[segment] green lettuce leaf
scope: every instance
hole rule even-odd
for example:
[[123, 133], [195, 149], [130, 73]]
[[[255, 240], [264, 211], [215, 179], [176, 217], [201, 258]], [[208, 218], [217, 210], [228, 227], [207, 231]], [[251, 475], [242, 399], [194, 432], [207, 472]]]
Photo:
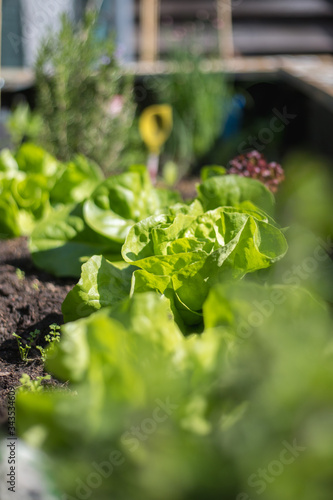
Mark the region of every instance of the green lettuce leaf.
[[121, 245], [116, 243], [101, 235], [93, 231], [85, 222], [83, 216], [83, 202], [76, 205], [68, 205], [54, 210], [36, 226], [31, 236], [29, 243], [30, 252], [35, 265], [57, 276], [79, 276], [82, 263], [89, 259], [92, 255], [101, 254], [109, 256], [110, 260], [121, 260], [120, 253]]
[[121, 250], [125, 261], [133, 263], [142, 270], [134, 271], [132, 287], [132, 294], [139, 291], [156, 290], [164, 295], [169, 288], [168, 293], [177, 311], [186, 324], [195, 325], [201, 321], [201, 309], [210, 289], [215, 283], [241, 278], [247, 273], [266, 268], [281, 258], [287, 251], [286, 241], [280, 230], [268, 222], [261, 213], [249, 214], [244, 210], [239, 213], [236, 208], [226, 207], [211, 211], [197, 217], [183, 214], [175, 215], [162, 215], [148, 218], [132, 227]]
[[[103, 386], [95, 392], [110, 390], [112, 387], [103, 387], [106, 382], [112, 385], [113, 397], [116, 393], [127, 392], [126, 398], [133, 402], [133, 388], [142, 383], [142, 374], [147, 374], [147, 364], [152, 363], [158, 365], [163, 359], [171, 361], [171, 357], [177, 349], [185, 340], [174, 322], [167, 299], [151, 293], [128, 298], [113, 307], [105, 308], [85, 318], [69, 323], [62, 327], [62, 340], [54, 349], [48, 363], [48, 369], [58, 377], [77, 383], [87, 382], [93, 384], [99, 380]], [[140, 387], [139, 393], [141, 398], [144, 387]]]
[[68, 204], [82, 201], [91, 195], [91, 194], [97, 186], [103, 179], [103, 174], [100, 168], [94, 163], [81, 155], [76, 155], [73, 160], [63, 165], [61, 170], [59, 169], [61, 173], [57, 175], [57, 179], [50, 193], [50, 199], [52, 204], [59, 203]]
[[30, 174], [21, 179], [16, 178], [11, 181], [10, 190], [17, 204], [19, 210], [18, 219], [18, 223], [20, 227], [20, 233], [24, 235], [30, 235], [37, 221], [43, 218], [50, 210], [48, 182], [46, 177], [40, 174]]
[[160, 210], [178, 202], [180, 198], [178, 194], [167, 190], [154, 190], [153, 188], [146, 168], [138, 166], [122, 174], [110, 177], [98, 187], [84, 205], [84, 216], [87, 223], [93, 230], [115, 241], [123, 243], [130, 228], [134, 223], [139, 221]]
[[199, 200], [202, 204], [205, 211], [213, 210], [221, 206], [236, 206], [245, 201], [250, 201], [259, 208], [270, 214], [273, 212], [275, 200], [273, 194], [259, 181], [235, 175], [216, 176], [209, 177], [201, 184], [197, 186]]
[[[155, 190], [152, 186], [146, 168], [138, 166], [125, 173], [111, 177], [100, 183], [91, 196], [75, 206], [70, 204], [62, 208], [58, 207], [42, 220], [31, 236], [30, 247], [35, 264], [40, 267], [58, 276], [79, 276], [81, 264], [94, 254], [102, 254], [114, 261], [122, 261], [120, 250], [130, 229], [135, 222], [155, 212], [168, 211], [165, 206], [179, 201], [179, 195], [171, 191]], [[68, 173], [63, 173], [57, 181], [51, 195], [54, 200], [61, 201], [61, 193], [64, 192], [64, 199], [81, 198], [95, 183], [99, 175], [97, 170], [94, 174], [94, 167], [78, 156], [75, 163], [70, 164]], [[76, 188], [71, 182], [77, 181]], [[81, 172], [83, 176], [75, 176]], [[67, 179], [69, 184], [66, 192]], [[93, 175], [89, 177], [91, 170]]]
[[201, 169], [200, 173], [201, 181], [203, 182], [212, 177], [224, 175], [226, 174], [227, 170], [225, 167], [214, 165], [210, 166], [206, 166]]
[[52, 156], [43, 149], [35, 144], [29, 143], [24, 143], [20, 148], [16, 154], [16, 160], [20, 170], [29, 173], [41, 174], [49, 178], [51, 178], [55, 176], [59, 167], [59, 162]]
[[9, 174], [15, 175], [19, 169], [17, 162], [13, 155], [9, 149], [5, 148], [0, 153], [0, 172], [5, 172]]
[[73, 321], [80, 318], [87, 316], [103, 307], [114, 305], [129, 296], [132, 274], [135, 267], [130, 265], [123, 269], [117, 268], [101, 256], [95, 255], [82, 265], [82, 270], [80, 279], [76, 286], [69, 292], [62, 305], [62, 311], [65, 322]]
[[18, 236], [22, 233], [19, 225], [19, 211], [16, 203], [13, 198], [9, 192], [5, 193], [0, 193], [0, 239], [5, 239]]

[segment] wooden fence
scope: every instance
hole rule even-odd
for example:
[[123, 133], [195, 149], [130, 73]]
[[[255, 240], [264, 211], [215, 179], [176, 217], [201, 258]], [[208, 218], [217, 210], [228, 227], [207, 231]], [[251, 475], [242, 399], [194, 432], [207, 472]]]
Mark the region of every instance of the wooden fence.
[[225, 59], [237, 55], [303, 54], [308, 53], [333, 53], [333, 0], [142, 0], [136, 0], [136, 19], [139, 60], [152, 62], [165, 56], [170, 50], [169, 31], [176, 32], [194, 23], [201, 25], [206, 24], [207, 29], [202, 44], [205, 52], [218, 54]]

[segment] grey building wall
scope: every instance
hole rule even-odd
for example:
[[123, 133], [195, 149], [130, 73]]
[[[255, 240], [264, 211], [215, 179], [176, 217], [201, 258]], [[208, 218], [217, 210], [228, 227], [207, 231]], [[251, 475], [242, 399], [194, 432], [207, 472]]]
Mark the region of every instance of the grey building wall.
[[115, 32], [120, 58], [127, 61], [133, 60], [136, 49], [135, 26], [135, 13], [134, 0], [22, 0], [3, 0], [2, 61], [2, 66], [20, 67], [24, 66], [33, 67], [40, 42], [50, 30], [55, 31], [60, 27], [60, 14], [66, 12], [72, 19], [80, 19], [87, 5], [95, 5], [100, 8], [98, 36], [107, 37], [111, 32]]
[[21, 29], [20, 6], [20, 0], [3, 0], [3, 12], [2, 35], [1, 60], [3, 66], [23, 66], [23, 58], [22, 35]]

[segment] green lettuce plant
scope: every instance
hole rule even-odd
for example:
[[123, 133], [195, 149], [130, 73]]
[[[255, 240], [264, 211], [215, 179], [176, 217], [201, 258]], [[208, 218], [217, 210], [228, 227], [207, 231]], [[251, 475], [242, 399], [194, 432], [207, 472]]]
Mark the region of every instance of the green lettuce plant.
[[[255, 181], [230, 176], [234, 193], [232, 197], [224, 196], [236, 206], [226, 206], [205, 212], [198, 199], [190, 205], [178, 204], [170, 208], [167, 214], [153, 215], [133, 225], [129, 231], [122, 248], [122, 257], [129, 267], [119, 270], [107, 260], [95, 256], [82, 267], [82, 273], [80, 281], [68, 295], [63, 305], [63, 312], [66, 321], [85, 316], [105, 305], [112, 305], [128, 293], [132, 295], [148, 291], [156, 291], [168, 298], [177, 321], [184, 332], [193, 331], [203, 326], [202, 306], [212, 286], [221, 282], [240, 279], [248, 273], [267, 268], [283, 257], [287, 250], [287, 244], [284, 236], [272, 219], [250, 201], [242, 202], [247, 180], [249, 187], [249, 198], [256, 201], [262, 185]], [[267, 190], [263, 185], [263, 194], [269, 196], [266, 201], [271, 199]], [[120, 282], [123, 286], [108, 286], [115, 282]]]
[[31, 143], [25, 143], [14, 153], [4, 149], [0, 155], [0, 231], [2, 239], [22, 235], [29, 235], [33, 230], [39, 220], [41, 220], [51, 212], [53, 207], [81, 201], [90, 194], [103, 178], [103, 174], [97, 165], [81, 156], [76, 156], [68, 163], [61, 163], [43, 149]]
[[12, 143], [16, 149], [26, 140], [33, 142], [37, 141], [43, 127], [43, 123], [38, 113], [31, 111], [31, 110], [27, 102], [21, 102], [16, 107], [11, 114], [6, 124], [6, 127], [10, 134]]
[[54, 210], [36, 226], [30, 238], [29, 247], [34, 263], [39, 267], [58, 276], [79, 276], [82, 263], [92, 256], [102, 254], [113, 261], [122, 261], [121, 248], [127, 234], [134, 223], [152, 214], [165, 211], [167, 206], [172, 205], [181, 199], [176, 192], [153, 188], [145, 167], [141, 166], [132, 167], [126, 172], [111, 177], [99, 183], [94, 192], [83, 201], [77, 204], [61, 206]]
[[197, 186], [198, 192], [198, 198], [206, 211], [215, 209], [221, 206], [234, 206], [244, 202], [250, 202], [267, 213], [272, 214], [274, 210], [275, 201], [274, 196], [261, 182], [250, 178], [241, 177], [237, 175], [225, 175], [217, 170], [217, 175], [215, 175], [216, 167], [209, 167], [209, 170], [203, 170], [203, 181]]
[[281, 231], [269, 223], [261, 213], [248, 213], [242, 209], [222, 207], [195, 217], [178, 215], [153, 217], [137, 224], [129, 233], [122, 250], [124, 260], [141, 268], [133, 273], [132, 292], [152, 290], [156, 290], [170, 298], [181, 320], [191, 326], [202, 322], [202, 306], [212, 285], [222, 281], [242, 278], [245, 274], [268, 267], [286, 254], [287, 244]]

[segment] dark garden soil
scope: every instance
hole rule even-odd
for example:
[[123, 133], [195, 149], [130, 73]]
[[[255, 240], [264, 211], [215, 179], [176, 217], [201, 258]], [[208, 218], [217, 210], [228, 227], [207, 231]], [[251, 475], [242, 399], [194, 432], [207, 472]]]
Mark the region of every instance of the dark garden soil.
[[184, 200], [190, 200], [196, 197], [198, 194], [196, 190], [196, 184], [200, 183], [200, 178], [195, 178], [191, 177], [189, 178], [184, 178], [179, 181], [176, 187], [177, 189], [181, 194]]
[[[40, 336], [37, 345], [45, 346], [44, 336], [49, 333], [49, 325], [53, 323], [62, 324], [61, 304], [69, 291], [77, 281], [76, 279], [58, 279], [46, 273], [35, 268], [29, 254], [26, 238], [18, 238], [12, 240], [0, 241], [0, 426], [5, 424], [7, 417], [7, 395], [10, 387], [20, 385], [19, 380], [23, 373], [27, 373], [32, 379], [45, 375], [39, 352], [35, 349], [31, 349], [28, 357], [34, 360], [26, 363], [21, 360], [16, 339], [11, 335], [14, 332], [26, 339], [30, 333], [36, 329], [40, 330]], [[50, 385], [59, 384], [51, 378]]]

